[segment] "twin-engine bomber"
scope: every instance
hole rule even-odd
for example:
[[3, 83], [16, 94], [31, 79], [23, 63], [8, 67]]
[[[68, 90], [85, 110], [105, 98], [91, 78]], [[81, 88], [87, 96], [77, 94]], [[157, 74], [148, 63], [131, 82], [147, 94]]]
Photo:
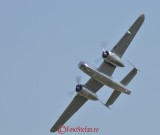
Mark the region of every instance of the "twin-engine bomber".
[[[138, 31], [143, 23], [145, 18], [144, 13], [137, 18], [137, 19], [116, 45], [115, 45], [111, 51], [108, 51], [103, 49], [102, 54], [103, 61], [101, 65], [97, 68], [94, 67], [87, 63], [83, 61], [81, 61], [78, 65], [79, 69], [89, 76], [90, 76], [90, 79], [85, 83], [87, 84], [79, 84], [79, 82], [76, 86], [76, 90], [77, 94], [69, 105], [50, 130], [50, 132], [55, 132], [66, 122], [67, 122], [72, 115], [79, 110], [80, 107], [88, 100], [98, 100], [102, 103], [107, 107], [109, 108], [110, 105], [112, 105], [122, 92], [128, 95], [131, 94], [131, 90], [127, 88], [127, 86], [137, 73], [137, 69], [134, 67], [120, 82], [116, 82], [112, 77], [112, 75], [116, 67], [125, 67], [125, 65], [121, 58]], [[96, 94], [97, 91], [101, 89], [104, 85], [105, 85], [113, 89], [113, 92], [109, 98], [106, 103], [104, 103], [100, 100]]]

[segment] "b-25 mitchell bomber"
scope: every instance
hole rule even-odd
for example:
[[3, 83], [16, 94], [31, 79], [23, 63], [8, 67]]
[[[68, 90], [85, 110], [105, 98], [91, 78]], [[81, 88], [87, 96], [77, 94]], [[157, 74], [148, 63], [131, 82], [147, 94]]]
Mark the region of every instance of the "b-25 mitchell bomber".
[[99, 100], [98, 95], [97, 97], [96, 92], [102, 88], [105, 85], [113, 89], [113, 92], [106, 103], [103, 104], [107, 107], [108, 107], [114, 103], [121, 93], [124, 93], [128, 95], [131, 93], [131, 90], [127, 88], [127, 86], [137, 73], [137, 69], [134, 67], [120, 82], [116, 82], [112, 77], [112, 75], [116, 67], [124, 67], [125, 65], [121, 58], [136, 34], [143, 23], [145, 18], [143, 14], [137, 18], [137, 19], [116, 45], [115, 45], [111, 51], [102, 50], [102, 55], [103, 60], [102, 64], [97, 68], [93, 67], [87, 63], [83, 61], [81, 61], [78, 65], [79, 69], [83, 71], [85, 73], [90, 76], [90, 78], [87, 82], [87, 83], [83, 85], [78, 83], [76, 86], [76, 90], [77, 94], [69, 105], [50, 130], [50, 132], [56, 132], [64, 123], [68, 121], [68, 120], [74, 113], [78, 111], [81, 106], [88, 100]]

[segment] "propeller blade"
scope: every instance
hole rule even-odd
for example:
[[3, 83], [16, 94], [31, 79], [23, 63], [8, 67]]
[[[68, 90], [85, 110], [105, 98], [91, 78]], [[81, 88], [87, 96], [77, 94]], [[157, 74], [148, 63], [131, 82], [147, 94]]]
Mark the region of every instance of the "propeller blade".
[[107, 48], [107, 43], [108, 42], [104, 41], [100, 43], [102, 48], [102, 52], [108, 51], [109, 50], [105, 48]]
[[141, 72], [141, 70], [140, 70], [133, 65], [128, 59], [127, 61], [128, 63], [139, 71]]
[[76, 83], [79, 84], [80, 84], [81, 78], [81, 76], [79, 75], [77, 76], [76, 77]]
[[102, 48], [105, 50], [107, 46], [107, 42], [105, 41], [104, 41], [100, 43]]
[[68, 97], [72, 97], [75, 93], [75, 91], [69, 91], [68, 93]]

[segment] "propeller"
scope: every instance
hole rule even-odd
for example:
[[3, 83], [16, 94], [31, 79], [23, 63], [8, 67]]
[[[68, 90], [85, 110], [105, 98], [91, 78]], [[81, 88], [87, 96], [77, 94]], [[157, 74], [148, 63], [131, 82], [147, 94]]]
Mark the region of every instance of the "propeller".
[[104, 59], [108, 57], [109, 56], [109, 52], [107, 51], [103, 51], [102, 54], [102, 58], [104, 58]]
[[80, 84], [81, 78], [81, 76], [79, 75], [77, 76], [76, 77], [76, 84], [77, 82], [76, 88], [76, 92], [80, 92], [82, 89], [82, 85]]
[[127, 61], [128, 63], [136, 69], [141, 72], [141, 70], [140, 70], [133, 65], [128, 59]]
[[79, 75], [78, 74], [75, 78], [76, 82], [76, 87], [75, 90], [73, 90], [68, 93], [68, 96], [71, 97], [75, 92], [76, 89], [76, 93], [77, 92], [81, 91], [82, 87], [81, 83], [80, 85], [81, 80], [81, 76]]
[[102, 48], [102, 51], [105, 51], [107, 46], [107, 42], [105, 41], [101, 42], [100, 44]]
[[76, 76], [75, 80], [76, 78], [76, 83], [79, 84], [80, 84], [81, 78], [81, 76], [79, 75], [77, 76]]
[[98, 63], [103, 60], [103, 58], [109, 57], [108, 56], [109, 54], [107, 48], [106, 50], [107, 44], [107, 42], [105, 41], [101, 42], [100, 43], [102, 50], [102, 55], [95, 60], [95, 63]]

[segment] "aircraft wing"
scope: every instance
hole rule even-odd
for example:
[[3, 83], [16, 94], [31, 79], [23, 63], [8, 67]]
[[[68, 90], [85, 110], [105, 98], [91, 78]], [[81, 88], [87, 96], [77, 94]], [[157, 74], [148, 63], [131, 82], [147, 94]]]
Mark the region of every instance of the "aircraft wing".
[[60, 127], [64, 125], [65, 122], [77, 111], [78, 111], [78, 109], [89, 99], [87, 99], [83, 97], [78, 94], [77, 94], [69, 105], [57, 121], [54, 125], [50, 130], [50, 132], [56, 132]]
[[116, 45], [111, 51], [112, 52], [116, 54], [120, 57], [122, 57], [124, 53], [135, 36], [139, 29], [143, 23], [145, 18], [143, 13], [142, 15], [138, 17], [138, 18], [129, 29], [125, 34]]
[[[138, 18], [129, 29], [125, 34], [115, 46], [111, 51], [112, 52], [116, 54], [120, 57], [122, 57], [124, 53], [133, 39], [136, 34], [143, 23], [144, 21], [144, 14], [143, 14], [138, 17]], [[113, 65], [107, 62], [103, 61], [103, 62], [98, 69], [101, 72], [107, 75], [111, 76], [113, 73], [116, 67]], [[94, 79], [95, 78], [91, 78], [86, 84], [87, 87], [94, 92], [96, 92], [104, 85], [102, 84]], [[114, 97], [118, 97], [120, 95], [116, 92], [114, 93], [113, 94]], [[108, 101], [111, 102], [111, 99]]]
[[[70, 117], [81, 108], [81, 106], [89, 99], [83, 98], [85, 97], [78, 95], [80, 94], [77, 94], [69, 105], [57, 121], [54, 125], [50, 130], [50, 132], [56, 132], [60, 127], [61, 126], [66, 122], [67, 122]], [[95, 93], [104, 85], [102, 84], [93, 78], [90, 78], [86, 84], [85, 84], [88, 89], [93, 90], [91, 91]], [[103, 62], [98, 69], [100, 71], [106, 74], [111, 76], [114, 71], [116, 67], [106, 62]]]

